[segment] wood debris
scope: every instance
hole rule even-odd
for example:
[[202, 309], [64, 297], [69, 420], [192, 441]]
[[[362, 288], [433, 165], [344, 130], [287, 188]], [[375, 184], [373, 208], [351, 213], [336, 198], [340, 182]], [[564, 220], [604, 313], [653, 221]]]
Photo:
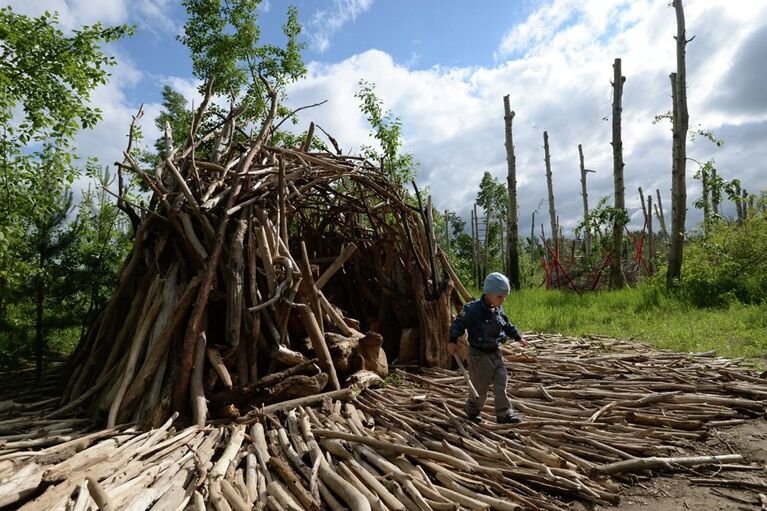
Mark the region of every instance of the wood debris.
[[[395, 368], [384, 389], [345, 389], [318, 397], [319, 402], [286, 404], [252, 410], [230, 423], [174, 429], [173, 416], [158, 429], [142, 431], [129, 424], [110, 431], [94, 431], [96, 423], [64, 423], [74, 419], [40, 419], [57, 405], [45, 396], [29, 394], [12, 402], [4, 401], [0, 429], [5, 439], [0, 455], [0, 504], [28, 510], [93, 509], [107, 501], [114, 509], [203, 509], [207, 502], [216, 509], [513, 509], [566, 510], [572, 500], [607, 505], [618, 503], [621, 485], [654, 472], [696, 469], [695, 484], [748, 488], [764, 494], [764, 467], [749, 465], [741, 452], [701, 452], [699, 442], [717, 429], [764, 417], [767, 404], [767, 381], [737, 363], [708, 353], [684, 354], [652, 349], [640, 344], [595, 336], [585, 339], [527, 333], [533, 347], [522, 350], [503, 348], [510, 375], [509, 396], [524, 422], [512, 426], [492, 423], [492, 403], [487, 404], [483, 414], [489, 421], [479, 425], [466, 420], [461, 409], [469, 388], [460, 372], [437, 368]], [[45, 441], [34, 447], [21, 443], [23, 433]], [[28, 424], [38, 424], [46, 433], [31, 433]]]

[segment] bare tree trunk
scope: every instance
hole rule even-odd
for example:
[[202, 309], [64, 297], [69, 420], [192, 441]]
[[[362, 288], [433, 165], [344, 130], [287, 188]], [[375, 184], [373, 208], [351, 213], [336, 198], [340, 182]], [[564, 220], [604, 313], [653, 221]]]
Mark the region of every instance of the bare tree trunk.
[[712, 167], [709, 183], [709, 189], [711, 196], [711, 210], [714, 215], [721, 217], [721, 194], [722, 190], [718, 179], [716, 167]]
[[557, 222], [557, 218], [554, 199], [552, 174], [551, 170], [549, 146], [548, 141], [548, 134], [545, 130], [543, 135], [544, 141], [544, 148], [546, 173], [548, 192], [548, 196], [551, 230], [551, 238], [552, 242], [558, 236]]
[[703, 225], [705, 234], [708, 232], [711, 220], [711, 207], [708, 199], [711, 197], [710, 180], [705, 166], [701, 168], [702, 197], [703, 205], [704, 222]]
[[507, 239], [508, 267], [510, 283], [514, 289], [520, 289], [519, 253], [518, 252], [519, 243], [517, 201], [516, 162], [512, 132], [512, 124], [515, 112], [510, 109], [509, 94], [504, 97], [505, 140], [508, 170], [507, 179], [508, 194]]
[[735, 192], [735, 201], [734, 199], [736, 210], [736, 220], [738, 225], [742, 224], [743, 220], [743, 214], [741, 196], [741, 190], [740, 183], [736, 180], [734, 184]]
[[742, 202], [741, 206], [742, 210], [742, 217], [744, 223], [747, 220], [748, 216], [748, 193], [746, 189], [742, 189]]
[[472, 212], [472, 241], [474, 265], [474, 273], [475, 287], [479, 287], [480, 281], [480, 273], [481, 271], [479, 253], [479, 235], [478, 231], [477, 208], [475, 202]]
[[649, 269], [651, 274], [654, 274], [655, 244], [653, 229], [652, 210], [653, 205], [652, 200], [652, 195], [648, 193], [647, 198], [647, 207], [648, 243], [649, 260], [648, 263]]
[[665, 215], [663, 209], [661, 197], [659, 189], [656, 189], [657, 200], [656, 209], [655, 208], [657, 218], [658, 218], [662, 236], [667, 242], [669, 240], [669, 236], [665, 221]]
[[445, 222], [445, 248], [446, 252], [450, 252], [450, 229], [449, 214], [449, 210], [445, 210], [444, 216]]
[[[638, 192], [643, 213], [643, 227], [642, 231], [643, 233], [648, 224], [649, 218], [651, 218], [651, 211], [648, 210], [645, 202], [642, 186], [638, 187]], [[642, 246], [642, 257], [644, 254], [644, 249]], [[648, 257], [649, 255], [649, 242], [648, 244]], [[648, 217], [648, 211], [650, 215]]]
[[584, 255], [588, 258], [591, 252], [591, 230], [589, 224], [589, 210], [586, 177], [588, 170], [585, 168], [583, 152], [581, 143], [578, 147], [580, 163], [581, 182], [583, 206], [584, 240]]
[[530, 247], [531, 251], [531, 261], [534, 261], [535, 251], [537, 246], [536, 241], [534, 230], [535, 224], [535, 210], [532, 214], [531, 227]]
[[677, 72], [671, 74], [672, 92], [674, 106], [673, 111], [672, 181], [672, 220], [668, 261], [667, 284], [681, 276], [686, 213], [686, 139], [688, 130], [689, 118], [687, 103], [685, 54], [688, 41], [686, 38], [684, 14], [682, 0], [674, 0], [673, 5], [675, 9], [677, 25], [676, 46]]
[[[488, 246], [490, 226], [491, 217], [490, 216], [490, 209], [489, 207], [485, 209], [484, 224], [484, 237], [482, 243], [482, 271], [480, 275], [480, 279], [481, 281], [486, 274], [488, 269]], [[478, 227], [478, 233], [480, 232]]]
[[614, 199], [615, 217], [613, 227], [612, 252], [610, 271], [610, 289], [621, 289], [625, 284], [621, 269], [622, 255], [623, 231], [625, 223], [623, 213], [625, 209], [624, 184], [623, 175], [624, 164], [622, 151], [621, 122], [623, 86], [625, 79], [621, 72], [621, 59], [616, 58], [614, 62], [612, 125], [613, 166], [614, 180]]

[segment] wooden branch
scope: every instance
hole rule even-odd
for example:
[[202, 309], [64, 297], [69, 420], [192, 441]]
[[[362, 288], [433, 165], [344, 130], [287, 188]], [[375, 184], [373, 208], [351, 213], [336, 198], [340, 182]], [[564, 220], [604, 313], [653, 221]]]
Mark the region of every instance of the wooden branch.
[[744, 458], [740, 455], [712, 455], [710, 456], [680, 457], [672, 458], [661, 457], [635, 458], [621, 461], [600, 466], [595, 469], [596, 473], [604, 475], [610, 475], [629, 472], [633, 473], [645, 470], [671, 469], [675, 465], [688, 467], [712, 464], [716, 465], [729, 462], [742, 462]]
[[322, 288], [339, 269], [343, 267], [344, 263], [354, 254], [358, 247], [353, 243], [351, 243], [346, 246], [342, 252], [317, 280], [315, 286], [317, 290], [321, 290]]

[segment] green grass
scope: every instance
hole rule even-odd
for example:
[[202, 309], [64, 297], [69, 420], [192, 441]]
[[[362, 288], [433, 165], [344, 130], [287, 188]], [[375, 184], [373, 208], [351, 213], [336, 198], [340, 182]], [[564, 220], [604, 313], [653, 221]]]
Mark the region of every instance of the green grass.
[[746, 357], [763, 366], [767, 358], [767, 305], [745, 305], [738, 302], [722, 308], [697, 308], [654, 287], [647, 285], [613, 292], [586, 293], [580, 296], [570, 292], [540, 289], [527, 289], [512, 293], [503, 305], [512, 322], [522, 331], [534, 331], [577, 336], [596, 334], [648, 342], [656, 347], [688, 352], [715, 350], [719, 355], [730, 357]]

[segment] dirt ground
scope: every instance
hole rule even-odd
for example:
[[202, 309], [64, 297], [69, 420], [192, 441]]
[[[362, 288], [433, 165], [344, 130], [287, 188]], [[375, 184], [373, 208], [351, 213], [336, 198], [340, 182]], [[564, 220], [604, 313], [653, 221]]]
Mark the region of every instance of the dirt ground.
[[628, 485], [623, 490], [620, 504], [615, 507], [594, 507], [600, 511], [626, 511], [649, 510], [657, 511], [696, 510], [714, 511], [725, 510], [758, 510], [767, 509], [760, 504], [759, 493], [767, 494], [765, 490], [704, 486], [691, 483], [689, 478], [702, 478], [733, 479], [752, 481], [767, 485], [767, 420], [761, 419], [749, 421], [741, 425], [730, 428], [712, 431], [710, 437], [706, 443], [696, 450], [698, 454], [730, 454], [731, 450], [744, 456], [745, 464], [760, 466], [762, 470], [738, 471], [729, 470], [717, 472], [716, 468], [698, 468], [666, 476], [658, 476]]

